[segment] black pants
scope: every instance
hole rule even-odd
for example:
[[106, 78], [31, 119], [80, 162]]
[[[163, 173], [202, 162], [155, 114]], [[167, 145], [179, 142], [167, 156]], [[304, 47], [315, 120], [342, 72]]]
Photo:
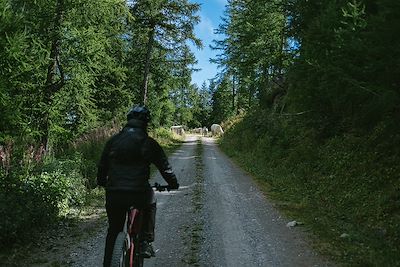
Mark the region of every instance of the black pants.
[[129, 207], [134, 206], [140, 209], [143, 214], [142, 234], [140, 239], [145, 240], [150, 242], [154, 242], [154, 233], [156, 209], [156, 204], [153, 190], [141, 193], [121, 192], [114, 191], [106, 193], [106, 208], [108, 219], [108, 223], [109, 225], [106, 239], [106, 243], [104, 257], [104, 266], [106, 267], [110, 266], [112, 254], [116, 238], [119, 232], [123, 231], [123, 229], [126, 217], [126, 212]]

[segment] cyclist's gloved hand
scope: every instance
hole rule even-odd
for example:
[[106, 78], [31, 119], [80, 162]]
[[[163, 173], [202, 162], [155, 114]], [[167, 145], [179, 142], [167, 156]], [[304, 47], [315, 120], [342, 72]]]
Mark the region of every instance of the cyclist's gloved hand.
[[179, 188], [179, 182], [178, 184], [176, 180], [175, 182], [174, 182], [170, 184], [169, 185], [169, 189], [176, 190]]

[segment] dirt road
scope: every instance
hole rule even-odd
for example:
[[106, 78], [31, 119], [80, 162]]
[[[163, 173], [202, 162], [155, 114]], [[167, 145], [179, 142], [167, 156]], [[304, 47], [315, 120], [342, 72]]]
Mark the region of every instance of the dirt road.
[[[310, 247], [304, 240], [304, 235], [299, 228], [289, 228], [285, 226], [288, 220], [283, 218], [263, 195], [249, 176], [239, 169], [220, 151], [212, 138], [189, 136], [184, 144], [170, 157], [170, 161], [178, 177], [181, 187], [177, 192], [157, 193], [158, 202], [155, 249], [157, 257], [145, 261], [145, 266], [305, 266], [327, 266], [326, 262], [312, 251]], [[70, 253], [70, 261], [72, 266], [101, 266], [105, 231], [102, 230], [90, 240], [86, 240]], [[155, 174], [154, 181], [163, 182], [159, 174]]]

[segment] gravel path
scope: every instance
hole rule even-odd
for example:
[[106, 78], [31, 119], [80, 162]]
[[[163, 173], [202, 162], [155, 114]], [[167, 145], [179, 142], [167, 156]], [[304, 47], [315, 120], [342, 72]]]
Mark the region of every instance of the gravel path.
[[297, 229], [289, 229], [286, 225], [288, 221], [284, 219], [264, 196], [250, 177], [231, 162], [216, 146], [213, 139], [203, 137], [203, 161], [205, 166], [203, 174], [205, 178], [204, 186], [205, 196], [204, 215], [206, 223], [203, 234], [205, 240], [202, 250], [201, 266], [328, 266], [325, 262], [313, 252], [305, 241], [303, 234]]
[[100, 223], [99, 231], [93, 233], [90, 238], [81, 241], [76, 245], [74, 249], [72, 249], [68, 256], [69, 257], [68, 264], [70, 266], [75, 267], [94, 266], [92, 267], [98, 266], [102, 266], [104, 252], [105, 238], [107, 230], [107, 221], [105, 219], [101, 225]]
[[[156, 193], [158, 201], [157, 208], [156, 241], [154, 243], [157, 257], [145, 261], [145, 266], [228, 266], [326, 266], [330, 265], [315, 253], [310, 247], [301, 228], [289, 228], [285, 226], [287, 222], [264, 196], [250, 177], [236, 166], [220, 151], [212, 138], [195, 136], [188, 136], [184, 144], [175, 153], [170, 156], [170, 161], [181, 185], [179, 191]], [[106, 229], [105, 221], [102, 228], [89, 239], [83, 240], [72, 250], [68, 251], [67, 260], [69, 266], [101, 266], [103, 254]], [[165, 183], [157, 172], [151, 180]]]

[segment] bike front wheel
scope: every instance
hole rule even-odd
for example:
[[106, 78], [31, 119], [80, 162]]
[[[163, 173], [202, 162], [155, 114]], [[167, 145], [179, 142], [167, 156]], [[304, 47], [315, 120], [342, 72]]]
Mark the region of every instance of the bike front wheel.
[[117, 237], [114, 245], [111, 262], [111, 267], [125, 267], [129, 266], [129, 259], [128, 250], [129, 242], [127, 238], [127, 234], [123, 232], [120, 232]]

